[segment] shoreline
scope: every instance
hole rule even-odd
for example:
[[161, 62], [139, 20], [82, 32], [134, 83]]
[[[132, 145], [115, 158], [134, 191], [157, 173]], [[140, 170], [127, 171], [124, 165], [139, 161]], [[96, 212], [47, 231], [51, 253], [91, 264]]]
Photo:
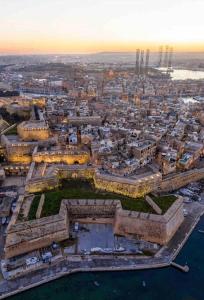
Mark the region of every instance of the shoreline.
[[8, 293], [2, 296], [0, 296], [0, 299], [4, 299], [15, 295], [20, 293], [31, 289], [50, 282], [53, 281], [57, 280], [63, 277], [77, 273], [94, 272], [105, 272], [134, 271], [138, 270], [155, 269], [163, 268], [168, 267], [170, 266], [170, 262], [169, 264], [164, 264], [152, 266], [151, 267], [146, 265], [139, 267], [136, 266], [122, 267], [115, 268], [111, 267], [108, 270], [108, 267], [104, 268], [101, 267], [97, 268], [85, 269], [81, 268], [73, 270], [70, 270], [66, 272], [63, 272], [53, 277], [44, 279], [39, 282], [38, 282], [22, 288], [21, 287], [14, 291]]

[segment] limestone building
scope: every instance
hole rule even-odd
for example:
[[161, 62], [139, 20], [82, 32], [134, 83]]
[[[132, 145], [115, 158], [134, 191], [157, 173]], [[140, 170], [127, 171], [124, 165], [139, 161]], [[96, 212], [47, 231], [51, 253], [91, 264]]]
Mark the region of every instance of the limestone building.
[[35, 121], [31, 120], [33, 121], [25, 121], [18, 125], [17, 130], [18, 134], [22, 140], [27, 141], [33, 141], [44, 140], [48, 139], [50, 134], [49, 131], [49, 126], [44, 122], [39, 121]]

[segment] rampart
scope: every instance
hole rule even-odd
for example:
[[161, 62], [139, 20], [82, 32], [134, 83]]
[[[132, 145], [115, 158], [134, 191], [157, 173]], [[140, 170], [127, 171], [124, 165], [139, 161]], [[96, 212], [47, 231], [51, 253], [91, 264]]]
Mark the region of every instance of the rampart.
[[[103, 190], [109, 191], [132, 197], [138, 197], [143, 196], [148, 193], [158, 188], [160, 184], [161, 180], [161, 174], [158, 172], [147, 176], [141, 177], [137, 179], [131, 179], [114, 176], [109, 175], [105, 174], [101, 174], [95, 171], [95, 168], [84, 165], [78, 166], [72, 165], [58, 165], [53, 172], [53, 174], [49, 176], [49, 181], [47, 177], [31, 178], [27, 181], [26, 191], [31, 192], [43, 191], [43, 189], [51, 189], [52, 187], [49, 184], [50, 179], [55, 180], [55, 184], [53, 187], [54, 188], [56, 186], [57, 182], [60, 183], [60, 179], [78, 178], [93, 179], [96, 188]], [[36, 182], [40, 183], [37, 187]]]
[[154, 172], [153, 174], [140, 177], [133, 179], [128, 178], [124, 177], [114, 176], [107, 174], [100, 173], [93, 167], [89, 167], [86, 165], [57, 165], [53, 173], [48, 176], [36, 178], [30, 178], [27, 182], [26, 191], [31, 192], [43, 191], [43, 190], [55, 188], [60, 183], [60, 179], [78, 178], [93, 179], [96, 188], [110, 192], [116, 193], [135, 198], [143, 196], [151, 192], [167, 192], [175, 190], [181, 187], [186, 185], [191, 182], [199, 180], [204, 178], [204, 168], [199, 169], [195, 169], [187, 171], [177, 174], [169, 175], [163, 178], [160, 172]]
[[16, 164], [17, 163], [22, 163], [27, 164], [31, 163], [32, 159], [32, 152], [34, 148], [36, 145], [36, 143], [32, 142], [22, 142], [14, 140], [10, 140], [6, 135], [2, 135], [1, 138], [1, 145], [5, 147], [6, 151], [7, 160], [12, 163]]
[[54, 242], [61, 241], [69, 237], [69, 227], [70, 221], [88, 218], [109, 218], [113, 219], [113, 228], [115, 234], [126, 235], [134, 235], [142, 239], [152, 242], [158, 243], [163, 245], [169, 241], [180, 225], [183, 221], [183, 203], [181, 198], [177, 199], [164, 215], [149, 214], [123, 210], [119, 200], [113, 200], [91, 199], [93, 200], [83, 199], [78, 200], [76, 199], [62, 200], [59, 214], [53, 216], [25, 222], [17, 222], [17, 218], [24, 198], [19, 198], [17, 209], [14, 214], [8, 227], [5, 248], [5, 256], [8, 258], [37, 249], [50, 245]]
[[34, 178], [32, 179], [27, 181], [26, 184], [25, 190], [30, 193], [41, 192], [41, 191], [50, 190], [58, 187], [59, 185], [59, 180], [57, 176], [45, 176], [47, 177], [38, 178]]
[[92, 199], [83, 199], [75, 200], [77, 199], [72, 199], [70, 200], [64, 200], [66, 204], [68, 211], [69, 219], [77, 219], [90, 217], [91, 218], [115, 218], [116, 206], [121, 204], [119, 200], [114, 200], [108, 199], [104, 200]]
[[94, 177], [94, 181], [96, 188], [106, 190], [106, 191], [118, 193], [127, 196], [134, 197], [132, 198], [143, 196], [155, 190], [159, 187], [161, 180], [161, 175], [159, 172], [136, 179], [132, 179], [121, 177], [113, 176], [96, 172]]
[[162, 191], [167, 192], [175, 190], [192, 182], [194, 182], [200, 180], [204, 178], [204, 168], [199, 168], [201, 169], [196, 168], [194, 169], [177, 174], [167, 175], [169, 176], [164, 177], [162, 181], [161, 180], [160, 189]]
[[82, 165], [71, 165], [67, 166], [63, 165], [59, 165], [61, 166], [57, 166], [55, 172], [57, 175], [59, 179], [76, 178], [82, 178], [89, 179], [93, 179], [95, 172], [95, 168], [90, 166]]
[[63, 150], [65, 151], [54, 151], [38, 152], [34, 153], [32, 157], [32, 161], [38, 163], [46, 162], [47, 163], [57, 163], [76, 164], [84, 164], [90, 161], [90, 157], [88, 153], [89, 152], [85, 152], [81, 151], [79, 152], [69, 151]]
[[179, 226], [180, 226], [184, 219], [183, 214], [183, 202], [181, 198], [178, 198], [173, 204], [167, 211], [164, 215], [151, 214], [133, 211], [124, 210], [118, 207], [116, 214], [115, 221], [114, 229], [115, 233], [122, 235], [132, 234], [143, 240], [145, 240], [156, 243], [164, 245], [169, 241], [177, 230]]
[[58, 215], [42, 218], [35, 220], [23, 222], [18, 221], [18, 216], [23, 201], [23, 197], [18, 200], [18, 206], [14, 213], [10, 222], [7, 230], [7, 234], [5, 246], [5, 257], [8, 258], [15, 256], [44, 247], [50, 245], [54, 242], [60, 241], [69, 238], [69, 224], [67, 215], [63, 201], [62, 203], [60, 211]]

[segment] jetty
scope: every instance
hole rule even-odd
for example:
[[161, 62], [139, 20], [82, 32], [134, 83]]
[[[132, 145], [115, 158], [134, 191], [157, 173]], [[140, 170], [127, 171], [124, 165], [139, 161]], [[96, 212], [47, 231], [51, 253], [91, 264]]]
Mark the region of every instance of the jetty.
[[172, 261], [170, 265], [180, 270], [181, 271], [186, 273], [189, 272], [189, 266], [187, 265], [183, 266], [177, 263], [173, 262]]

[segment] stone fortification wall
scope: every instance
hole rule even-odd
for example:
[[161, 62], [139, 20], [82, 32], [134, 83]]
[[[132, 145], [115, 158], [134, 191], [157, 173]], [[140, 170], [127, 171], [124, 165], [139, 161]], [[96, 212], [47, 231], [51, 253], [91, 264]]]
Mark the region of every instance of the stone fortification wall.
[[32, 158], [34, 162], [39, 163], [45, 162], [48, 163], [57, 163], [76, 164], [84, 164], [88, 162], [89, 162], [90, 158], [89, 154], [86, 152], [81, 152], [77, 153], [69, 151], [48, 151], [46, 152], [38, 152], [34, 153]]
[[94, 181], [96, 188], [102, 189], [107, 191], [112, 192], [118, 193], [126, 196], [135, 197], [140, 197], [145, 195], [157, 189], [160, 184], [161, 180], [161, 175], [160, 173], [156, 173], [149, 176], [144, 176], [143, 178], [137, 179], [134, 180], [125, 178], [108, 175], [104, 175], [99, 173], [96, 173], [94, 177]]
[[34, 149], [34, 145], [25, 144], [25, 145], [19, 143], [19, 144], [9, 146], [5, 149], [7, 149], [7, 160], [12, 163], [27, 163], [27, 164], [31, 163], [32, 159], [32, 150]]
[[57, 188], [60, 183], [60, 179], [79, 178], [92, 179], [94, 175], [95, 171], [95, 169], [90, 167], [84, 166], [76, 166], [68, 165], [56, 166], [55, 171], [54, 169], [53, 175], [42, 177], [36, 178], [32, 178], [33, 171], [35, 167], [35, 162], [33, 162], [27, 176], [26, 181], [26, 186], [25, 188], [27, 192], [32, 193]]
[[96, 172], [94, 168], [85, 166], [56, 166], [55, 170], [52, 177], [49, 177], [54, 181], [54, 185], [49, 185], [50, 181], [45, 177], [40, 178], [36, 179], [31, 179], [27, 182], [26, 191], [32, 192], [43, 191], [43, 189], [50, 189], [55, 187], [59, 183], [59, 179], [78, 178], [93, 179], [94, 181], [95, 187], [99, 189], [117, 193], [135, 198], [136, 197], [140, 197], [145, 195], [152, 191], [157, 190], [161, 182], [161, 175], [159, 172], [134, 180], [115, 176], [105, 175]]
[[168, 221], [166, 225], [166, 234], [169, 239], [173, 236], [184, 219], [183, 208], [183, 201], [182, 197], [179, 197], [177, 201], [169, 208], [165, 215], [165, 217]]
[[59, 183], [59, 179], [78, 178], [93, 179], [96, 188], [108, 191], [113, 192], [132, 197], [138, 197], [143, 196], [148, 193], [157, 189], [160, 184], [161, 180], [161, 173], [155, 173], [149, 176], [141, 177], [143, 178], [133, 180], [125, 178], [101, 174], [95, 171], [94, 167], [80, 166], [61, 166], [57, 166], [52, 176], [48, 177], [34, 178], [30, 178], [27, 182], [26, 191], [31, 192], [43, 191], [43, 190], [55, 188]]
[[75, 166], [77, 165], [71, 166], [62, 166], [64, 165], [57, 167], [56, 170], [57, 173], [59, 178], [61, 179], [78, 178], [93, 179], [95, 173], [95, 169], [93, 167], [81, 166]]
[[14, 152], [20, 152], [21, 150], [21, 153], [33, 152], [33, 149], [37, 146], [47, 147], [52, 144], [56, 144], [57, 140], [55, 137], [50, 137], [49, 139], [37, 141], [17, 141], [13, 143], [7, 136], [3, 134], [1, 137], [1, 145], [5, 147], [6, 147], [7, 151]]
[[94, 199], [81, 199], [77, 200], [75, 199], [73, 200], [64, 200], [67, 206], [69, 218], [85, 218], [89, 217], [104, 218], [111, 218], [115, 217], [116, 205], [121, 203], [117, 199], [117, 201], [109, 199], [104, 200]]
[[47, 190], [50, 190], [58, 187], [59, 185], [59, 180], [57, 176], [45, 176], [47, 177], [35, 178], [31, 179], [26, 182], [26, 186], [25, 188], [26, 192], [33, 193], [39, 192]]
[[166, 192], [172, 191], [180, 188], [181, 187], [186, 185], [192, 182], [197, 181], [204, 178], [204, 168], [199, 168], [201, 169], [194, 169], [177, 174], [174, 174], [166, 176], [162, 181], [160, 185], [160, 190]]
[[13, 144], [12, 146], [8, 147], [7, 146], [7, 151], [8, 155], [16, 155], [14, 154], [19, 155], [29, 155], [32, 159], [32, 152], [35, 146], [35, 145], [28, 144], [24, 144], [18, 143], [20, 144]]
[[29, 122], [25, 121], [23, 122], [17, 126], [17, 130], [18, 134], [24, 141], [41, 140], [45, 140], [49, 138], [49, 129], [48, 125], [44, 124], [41, 125], [43, 126], [39, 126], [39, 122], [35, 124], [35, 122], [32, 122], [30, 125]]
[[145, 176], [139, 179], [131, 180], [131, 179], [114, 176], [103, 174], [98, 173], [93, 167], [81, 166], [62, 166], [56, 166], [55, 174], [49, 178], [45, 177], [34, 179], [30, 178], [26, 190], [31, 192], [42, 191], [45, 189], [51, 189], [56, 187], [59, 183], [59, 179], [73, 178], [77, 178], [94, 179], [95, 186], [100, 189], [121, 194], [132, 197], [138, 197], [143, 196], [153, 191], [157, 191], [168, 192], [179, 188], [186, 185], [191, 182], [199, 180], [204, 178], [204, 168], [191, 170], [177, 174], [169, 175], [162, 180], [160, 173], [155, 173], [149, 176]]
[[101, 174], [92, 167], [82, 166], [65, 166], [61, 166], [56, 166], [55, 173], [54, 171], [53, 176], [34, 179], [30, 178], [28, 182], [28, 186], [25, 190], [32, 192], [55, 188], [59, 183], [59, 179], [74, 178], [78, 178], [93, 179], [95, 184], [96, 188], [108, 191], [117, 193], [135, 198], [143, 196], [153, 191], [157, 191], [168, 192], [179, 188], [186, 185], [191, 182], [199, 180], [204, 178], [204, 168], [191, 170], [177, 174], [169, 175], [162, 180], [161, 173], [156, 173], [134, 180], [126, 178], [108, 175], [106, 174]]
[[[8, 227], [6, 240], [5, 247], [5, 257], [8, 258], [32, 251], [50, 245], [54, 242], [60, 241], [69, 238], [69, 224], [68, 220], [67, 213], [61, 212], [57, 215], [53, 216], [25, 222], [21, 223], [16, 220], [11, 222], [10, 226]], [[61, 209], [66, 212], [65, 207], [63, 209], [63, 202]]]
[[61, 241], [69, 237], [69, 222], [77, 219], [78, 221], [90, 218], [103, 219], [103, 223], [106, 218], [107, 220], [107, 224], [109, 219], [113, 220], [114, 232], [120, 235], [133, 235], [144, 240], [164, 245], [169, 241], [183, 221], [183, 202], [181, 197], [177, 199], [174, 203], [164, 215], [159, 215], [123, 210], [119, 200], [97, 199], [93, 200], [83, 199], [78, 200], [76, 199], [63, 200], [61, 204], [60, 210], [58, 215], [25, 222], [18, 222], [17, 217], [23, 202], [23, 197], [20, 197], [17, 203], [17, 208], [9, 224], [7, 231], [7, 235], [5, 247], [5, 254], [6, 258], [11, 257], [50, 245], [54, 241]]
[[164, 215], [160, 215], [143, 213], [124, 210], [119, 207], [117, 209], [115, 217], [114, 230], [115, 234], [125, 235], [129, 234], [136, 235], [138, 238], [152, 242], [164, 245], [169, 241], [183, 221], [184, 217], [183, 216], [183, 203], [182, 199], [178, 199]]

